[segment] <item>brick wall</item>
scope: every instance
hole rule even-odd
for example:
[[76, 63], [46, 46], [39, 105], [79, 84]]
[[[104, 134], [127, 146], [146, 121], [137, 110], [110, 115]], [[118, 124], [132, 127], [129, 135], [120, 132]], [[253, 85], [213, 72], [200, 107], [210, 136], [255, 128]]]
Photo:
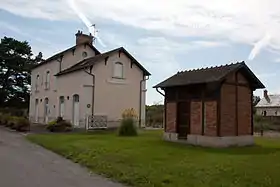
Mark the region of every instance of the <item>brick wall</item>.
[[204, 108], [205, 112], [204, 119], [205, 117], [204, 135], [209, 136], [217, 136], [217, 102], [215, 101], [208, 101], [204, 103]]
[[240, 86], [238, 88], [238, 135], [250, 135], [251, 133], [251, 103], [251, 91], [249, 88]]
[[[236, 93], [236, 86], [232, 84], [223, 84], [221, 91], [221, 121], [220, 128], [221, 136], [236, 136], [236, 119], [238, 124], [238, 135], [246, 135], [251, 134], [251, 117], [252, 113], [251, 108], [251, 91], [249, 87], [241, 86], [237, 86], [237, 96]], [[237, 76], [238, 83], [242, 83], [243, 84], [248, 82], [244, 76], [240, 73], [238, 73]], [[234, 76], [230, 75], [227, 79], [227, 82], [234, 83], [233, 78]], [[237, 97], [237, 117], [236, 114], [236, 95]]]
[[235, 101], [236, 103], [235, 92], [235, 85], [233, 85], [223, 84], [221, 90], [221, 96], [220, 100], [221, 110], [220, 118], [221, 116], [220, 127], [220, 135], [223, 136], [234, 136], [235, 134], [235, 122], [236, 114], [235, 116], [236, 110], [236, 106]]
[[202, 102], [193, 102], [195, 101], [191, 102], [190, 119], [190, 134], [195, 134], [200, 135], [202, 131]]
[[174, 133], [176, 132], [176, 126], [177, 110], [177, 104], [174, 102], [168, 102], [170, 103], [166, 103], [166, 127], [165, 132], [169, 132]]

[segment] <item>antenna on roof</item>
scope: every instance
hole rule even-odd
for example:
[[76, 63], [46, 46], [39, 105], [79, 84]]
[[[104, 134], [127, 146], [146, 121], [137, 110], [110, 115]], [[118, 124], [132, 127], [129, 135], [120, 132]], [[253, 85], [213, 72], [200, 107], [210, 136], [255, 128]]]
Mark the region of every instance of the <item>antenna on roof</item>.
[[93, 34], [93, 42], [95, 45], [95, 41], [98, 40], [99, 43], [104, 47], [105, 47], [105, 45], [100, 38], [101, 37], [98, 37], [97, 33], [99, 33], [99, 30], [96, 29], [96, 24], [93, 24], [89, 27], [93, 27], [93, 29], [88, 29], [93, 31], [90, 32]]
[[75, 0], [68, 0], [68, 2], [70, 6], [74, 11], [87, 27], [89, 31], [93, 36], [94, 34], [93, 38], [94, 36], [93, 42], [95, 42], [96, 38], [100, 44], [104, 47], [106, 47], [106, 46], [102, 41], [97, 35], [97, 32], [95, 28], [95, 24], [92, 24], [88, 18], [86, 16], [78, 7], [75, 2]]
[[92, 32], [93, 36], [93, 42], [95, 45], [96, 38], [96, 34], [98, 31], [96, 29], [96, 24], [92, 24], [91, 27], [93, 27], [93, 34]]

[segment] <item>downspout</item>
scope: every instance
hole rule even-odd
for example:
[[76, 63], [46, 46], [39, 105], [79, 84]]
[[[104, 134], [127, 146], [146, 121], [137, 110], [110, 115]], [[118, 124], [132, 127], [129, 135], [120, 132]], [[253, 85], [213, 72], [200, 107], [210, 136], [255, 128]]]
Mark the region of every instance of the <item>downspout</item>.
[[149, 80], [149, 76], [145, 77], [144, 75], [143, 78], [140, 82], [140, 100], [139, 115], [139, 128], [141, 128], [141, 124], [142, 118], [141, 119], [142, 115], [141, 117], [142, 113], [142, 91], [143, 93], [142, 86], [143, 82]]
[[160, 92], [158, 87], [156, 87], [156, 91], [164, 97], [164, 124], [163, 122], [164, 132], [166, 128], [166, 99], [165, 94], [164, 94], [161, 92]]
[[91, 80], [93, 81], [92, 84], [92, 109], [91, 114], [93, 117], [94, 113], [94, 95], [95, 81], [95, 75], [91, 73], [92, 71], [93, 66], [90, 67], [90, 72], [87, 72], [85, 68], [84, 71], [85, 72], [90, 75], [91, 75], [93, 79]]

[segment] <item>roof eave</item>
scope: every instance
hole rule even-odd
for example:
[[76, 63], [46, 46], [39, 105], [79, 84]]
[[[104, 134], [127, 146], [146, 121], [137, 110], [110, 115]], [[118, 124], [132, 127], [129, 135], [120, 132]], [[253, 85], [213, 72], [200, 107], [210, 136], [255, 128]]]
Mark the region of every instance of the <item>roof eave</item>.
[[49, 62], [56, 59], [61, 56], [63, 56], [64, 53], [77, 47], [83, 45], [87, 45], [93, 50], [97, 53], [98, 53], [97, 55], [101, 54], [101, 52], [96, 48], [92, 45], [88, 43], [81, 43], [83, 44], [76, 45], [69, 48], [63, 51], [59, 52], [52, 56], [40, 63], [31, 68], [31, 70], [32, 70]]
[[151, 76], [151, 73], [140, 64], [142, 63], [140, 63], [127, 51], [124, 47], [120, 47], [119, 50], [123, 51], [127, 55], [138, 65], [141, 70], [142, 68], [142, 72], [143, 71], [145, 76]]

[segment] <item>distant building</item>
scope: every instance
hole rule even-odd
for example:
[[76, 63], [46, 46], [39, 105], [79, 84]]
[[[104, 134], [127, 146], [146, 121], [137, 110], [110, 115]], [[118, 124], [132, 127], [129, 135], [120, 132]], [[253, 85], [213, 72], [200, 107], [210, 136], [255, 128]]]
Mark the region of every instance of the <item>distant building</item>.
[[264, 90], [263, 98], [260, 100], [256, 106], [256, 114], [264, 116], [280, 116], [280, 95], [275, 94], [273, 95], [268, 95], [268, 91], [266, 90]]

